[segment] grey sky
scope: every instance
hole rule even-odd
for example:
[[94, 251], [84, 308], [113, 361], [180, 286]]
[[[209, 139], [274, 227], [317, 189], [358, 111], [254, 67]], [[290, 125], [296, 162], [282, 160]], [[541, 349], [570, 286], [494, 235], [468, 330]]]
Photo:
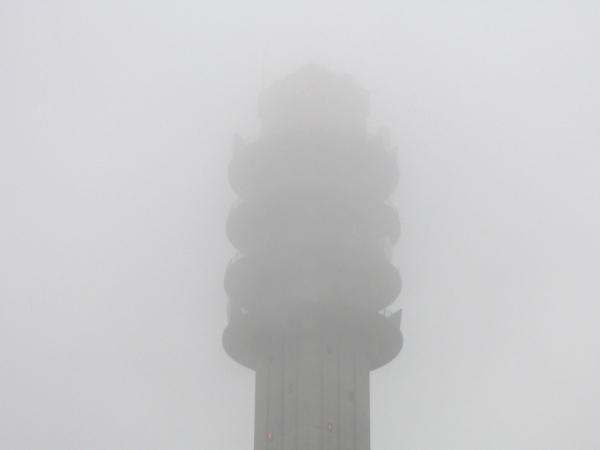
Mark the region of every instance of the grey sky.
[[372, 445], [373, 449], [600, 449], [600, 51], [600, 7], [593, 2], [498, 2], [494, 5], [432, 2], [131, 2], [1, 2], [0, 18], [0, 449], [251, 449], [253, 440], [253, 373], [230, 360], [221, 347], [226, 300], [222, 282], [226, 263], [234, 251], [225, 238], [225, 219], [234, 196], [226, 180], [232, 133], [251, 138], [258, 133], [257, 100], [260, 89], [310, 61], [349, 75], [371, 93], [371, 131], [386, 125], [399, 148], [401, 183], [393, 198], [400, 212], [403, 232], [394, 256], [403, 278], [403, 292], [393, 307], [403, 307], [404, 348], [395, 361], [371, 374]]

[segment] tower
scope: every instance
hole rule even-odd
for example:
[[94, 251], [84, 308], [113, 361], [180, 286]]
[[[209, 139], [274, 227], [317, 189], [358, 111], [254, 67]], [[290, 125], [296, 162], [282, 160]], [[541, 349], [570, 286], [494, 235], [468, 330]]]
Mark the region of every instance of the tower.
[[228, 299], [228, 325], [223, 334], [224, 349], [235, 361], [256, 371], [255, 450], [365, 450], [370, 449], [369, 372], [391, 361], [401, 351], [400, 313], [390, 316], [386, 309], [401, 292], [400, 274], [391, 263], [391, 249], [399, 237], [400, 227], [397, 211], [387, 199], [399, 183], [395, 152], [384, 130], [371, 137], [367, 136], [368, 94], [349, 79], [309, 64], [263, 92], [259, 101], [260, 139], [247, 144], [235, 137], [229, 172], [229, 183], [240, 199], [233, 204], [227, 220], [227, 236], [239, 252], [227, 267], [224, 284]]

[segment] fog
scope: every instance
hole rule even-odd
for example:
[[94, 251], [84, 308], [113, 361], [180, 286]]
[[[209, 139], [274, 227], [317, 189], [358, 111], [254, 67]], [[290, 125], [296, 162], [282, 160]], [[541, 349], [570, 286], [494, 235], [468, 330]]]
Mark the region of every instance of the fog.
[[403, 230], [392, 261], [402, 273], [403, 290], [391, 309], [403, 308], [404, 349], [393, 362], [371, 373], [371, 441], [372, 449], [600, 449], [600, 149], [600, 7], [590, 2], [502, 2], [493, 5], [377, 2], [148, 2], [1, 2], [0, 12], [0, 449], [249, 449], [253, 447], [254, 374], [225, 355], [220, 339], [227, 322], [223, 278], [227, 261], [235, 252], [225, 236], [226, 215], [235, 196], [226, 181], [233, 132], [251, 141], [260, 130], [256, 104], [262, 89], [309, 62], [346, 74], [371, 93], [370, 132], [386, 125], [399, 152], [400, 184], [392, 198], [399, 211]]

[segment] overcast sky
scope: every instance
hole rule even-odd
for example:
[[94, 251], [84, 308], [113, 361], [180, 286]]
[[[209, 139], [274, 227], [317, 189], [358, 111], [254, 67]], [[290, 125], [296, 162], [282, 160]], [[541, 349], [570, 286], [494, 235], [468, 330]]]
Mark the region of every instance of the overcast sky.
[[234, 131], [250, 140], [258, 133], [257, 100], [260, 90], [311, 60], [337, 73], [348, 73], [371, 93], [370, 131], [386, 125], [399, 150], [400, 184], [392, 198], [401, 213], [402, 235], [393, 258], [403, 277], [403, 291], [392, 309], [403, 308], [404, 349], [394, 361], [371, 374], [371, 417], [373, 450], [600, 449], [600, 5], [592, 0], [576, 2], [265, 2], [140, 1], [118, 2], [0, 2], [0, 449], [253, 449], [254, 374], [227, 357], [220, 343], [226, 322], [225, 265], [235, 251], [224, 236], [227, 211], [235, 198], [226, 177]]

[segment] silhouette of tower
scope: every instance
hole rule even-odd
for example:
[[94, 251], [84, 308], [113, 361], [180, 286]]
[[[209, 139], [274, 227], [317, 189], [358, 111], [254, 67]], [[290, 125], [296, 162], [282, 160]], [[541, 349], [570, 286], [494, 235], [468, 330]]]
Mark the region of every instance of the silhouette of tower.
[[225, 274], [229, 323], [222, 337], [225, 350], [235, 361], [256, 371], [255, 450], [275, 449], [280, 450], [363, 450], [370, 449], [369, 372], [391, 361], [401, 351], [400, 311], [390, 316], [386, 309], [397, 297], [401, 288], [400, 274], [391, 263], [391, 249], [399, 237], [400, 227], [397, 211], [387, 199], [399, 183], [395, 149], [391, 149], [385, 129], [369, 138], [366, 123], [369, 110], [368, 92], [354, 85], [349, 77], [336, 75], [314, 65], [307, 65], [263, 92], [259, 101], [260, 139], [246, 145], [239, 137], [234, 138], [233, 157], [229, 167], [229, 183], [240, 199], [231, 208], [227, 223], [227, 237], [240, 252], [231, 261]]

